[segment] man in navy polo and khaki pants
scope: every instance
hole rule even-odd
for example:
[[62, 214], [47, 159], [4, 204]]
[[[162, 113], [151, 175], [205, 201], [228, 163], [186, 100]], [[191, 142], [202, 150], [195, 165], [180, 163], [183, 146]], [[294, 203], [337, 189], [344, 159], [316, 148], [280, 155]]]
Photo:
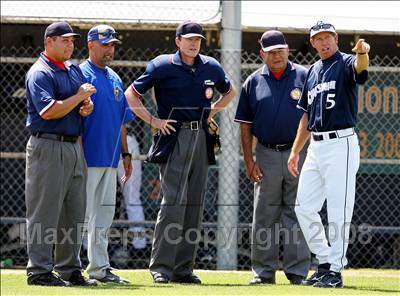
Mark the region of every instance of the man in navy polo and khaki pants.
[[[81, 241], [80, 229], [83, 225], [86, 205], [86, 167], [81, 146], [77, 140], [82, 132], [82, 117], [88, 116], [93, 111], [93, 104], [89, 97], [96, 91], [91, 84], [86, 83], [79, 67], [69, 62], [74, 48], [74, 39], [80, 36], [74, 32], [68, 23], [58, 22], [50, 25], [46, 28], [44, 39], [45, 50], [26, 75], [27, 109], [28, 113], [26, 125], [31, 134], [26, 149], [26, 182], [25, 187], [28, 240], [28, 255], [29, 259], [27, 267], [28, 281], [29, 285], [65, 286], [69, 283], [80, 286], [95, 285], [95, 281], [88, 281], [81, 275], [81, 264], [79, 256]], [[47, 241], [53, 232], [54, 241]], [[58, 272], [61, 278], [53, 273], [53, 269]], [[53, 245], [55, 246], [53, 263]]]
[[[125, 92], [129, 103], [137, 116], [158, 130], [149, 157], [151, 161], [160, 163], [161, 190], [163, 197], [155, 228], [150, 265], [150, 270], [155, 283], [166, 283], [170, 281], [184, 283], [201, 284], [200, 280], [193, 272], [196, 245], [191, 235], [188, 242], [186, 233], [194, 234], [193, 230], [199, 230], [201, 224], [205, 187], [209, 163], [215, 162], [212, 142], [208, 133], [207, 121], [228, 104], [235, 97], [235, 91], [219, 63], [213, 58], [199, 54], [201, 42], [204, 37], [202, 27], [197, 23], [186, 21], [179, 25], [176, 32], [175, 42], [179, 50], [174, 54], [161, 55], [150, 61], [144, 74], [135, 81]], [[140, 97], [153, 86], [155, 90], [158, 118], [151, 115], [141, 102]], [[211, 104], [216, 88], [222, 95], [217, 101]]]
[[[282, 225], [286, 231], [284, 241], [283, 268], [286, 275], [292, 284], [300, 284], [307, 274], [310, 266], [310, 253], [299, 226], [294, 210], [298, 179], [290, 175], [286, 165], [302, 113], [296, 106], [308, 71], [303, 67], [288, 61], [289, 50], [282, 32], [276, 31], [268, 31], [262, 34], [260, 55], [264, 61], [265, 65], [250, 75], [243, 85], [236, 114], [235, 121], [240, 123], [242, 148], [248, 176], [251, 181], [255, 183], [255, 193], [252, 229], [252, 247], [251, 251], [252, 267], [254, 277], [250, 284], [275, 284], [275, 272], [278, 267], [279, 251], [279, 231]], [[256, 161], [253, 160], [252, 149], [253, 136], [257, 138], [256, 153]], [[300, 165], [305, 160], [305, 151], [300, 152]]]

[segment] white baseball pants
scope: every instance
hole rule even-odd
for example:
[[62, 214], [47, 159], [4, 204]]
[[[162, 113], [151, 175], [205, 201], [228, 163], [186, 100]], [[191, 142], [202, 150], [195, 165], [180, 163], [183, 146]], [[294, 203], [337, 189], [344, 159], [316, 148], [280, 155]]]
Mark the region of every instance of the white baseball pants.
[[[320, 264], [331, 263], [331, 271], [340, 272], [347, 264], [346, 254], [355, 198], [356, 174], [359, 168], [360, 152], [357, 136], [353, 131], [352, 135], [342, 135], [341, 131], [336, 131], [337, 138], [329, 140], [328, 133], [321, 133], [324, 139], [320, 141], [311, 140], [306, 159], [302, 168], [299, 181], [295, 211], [300, 225], [311, 252], [315, 254]], [[327, 203], [327, 210], [329, 226], [329, 246], [319, 213], [326, 199]]]

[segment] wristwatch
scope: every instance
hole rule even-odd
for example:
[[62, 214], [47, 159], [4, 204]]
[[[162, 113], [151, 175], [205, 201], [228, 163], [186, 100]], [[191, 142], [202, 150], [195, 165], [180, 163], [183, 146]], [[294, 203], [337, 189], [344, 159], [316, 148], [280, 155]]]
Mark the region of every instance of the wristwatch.
[[127, 152], [123, 152], [122, 154], [121, 152], [122, 158], [124, 158], [128, 156], [129, 156], [131, 160], [132, 158], [132, 157], [131, 153]]

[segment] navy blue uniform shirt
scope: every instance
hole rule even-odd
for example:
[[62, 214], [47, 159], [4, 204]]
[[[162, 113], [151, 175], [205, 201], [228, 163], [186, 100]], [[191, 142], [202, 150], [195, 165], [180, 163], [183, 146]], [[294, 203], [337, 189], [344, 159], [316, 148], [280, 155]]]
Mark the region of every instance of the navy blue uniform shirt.
[[338, 130], [356, 126], [358, 102], [358, 94], [357, 83], [361, 84], [365, 83], [368, 77], [368, 73], [366, 70], [357, 75], [354, 66], [355, 56], [342, 53], [337, 51], [333, 56], [325, 60], [320, 60], [313, 64], [309, 70], [308, 74], [301, 98], [298, 107], [302, 109], [308, 113], [308, 131], [321, 132]]
[[235, 122], [244, 122], [252, 124], [252, 133], [261, 143], [268, 144], [281, 144], [293, 142], [296, 136], [297, 128], [303, 112], [296, 107], [302, 90], [307, 73], [307, 69], [297, 64], [289, 62], [284, 72], [278, 81], [272, 73], [271, 73], [267, 65], [265, 65], [250, 75], [243, 84], [235, 118]]
[[80, 86], [85, 83], [85, 79], [79, 67], [67, 61], [64, 64], [66, 69], [62, 69], [58, 66], [54, 64], [42, 54], [39, 58], [26, 74], [26, 80], [27, 112], [28, 112], [26, 126], [32, 132], [39, 132], [59, 134], [74, 136], [81, 135], [82, 129], [82, 119], [79, 113], [79, 105], [62, 118], [49, 120], [44, 120], [41, 116], [59, 100], [64, 100], [76, 94]]
[[208, 117], [215, 89], [224, 94], [229, 92], [231, 85], [220, 64], [214, 58], [202, 55], [198, 55], [194, 66], [195, 70], [182, 62], [179, 50], [175, 54], [161, 55], [149, 62], [145, 72], [138, 79], [133, 82], [132, 86], [135, 92], [141, 96], [154, 86], [158, 116], [162, 119], [174, 119], [178, 121], [199, 121]]

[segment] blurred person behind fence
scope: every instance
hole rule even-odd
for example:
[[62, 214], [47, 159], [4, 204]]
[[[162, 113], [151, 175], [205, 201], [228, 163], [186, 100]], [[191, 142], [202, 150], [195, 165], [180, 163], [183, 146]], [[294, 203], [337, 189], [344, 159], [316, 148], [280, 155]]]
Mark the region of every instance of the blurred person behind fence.
[[[134, 170], [133, 168], [132, 176], [125, 182], [120, 181], [124, 174], [123, 160], [120, 160], [118, 166], [118, 181], [119, 181], [123, 197], [128, 220], [131, 222], [144, 222], [145, 220], [144, 212], [141, 197], [142, 169], [142, 161], [139, 159], [132, 160]], [[132, 244], [135, 249], [143, 249], [146, 247], [147, 243], [145, 235], [145, 229], [143, 225], [129, 225], [129, 231], [132, 236]], [[140, 157], [140, 151], [139, 144], [135, 135], [130, 126], [127, 126], [127, 137], [128, 151], [134, 159]]]

